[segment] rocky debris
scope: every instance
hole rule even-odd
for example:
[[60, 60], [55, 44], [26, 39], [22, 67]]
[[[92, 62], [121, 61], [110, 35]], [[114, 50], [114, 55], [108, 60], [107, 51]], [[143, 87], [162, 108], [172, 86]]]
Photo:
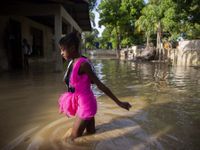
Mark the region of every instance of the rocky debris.
[[138, 61], [149, 61], [154, 59], [156, 54], [156, 51], [154, 47], [150, 47], [146, 48], [148, 47], [145, 48], [145, 46], [139, 45], [137, 46], [133, 46], [129, 48], [125, 48], [120, 51], [120, 59], [124, 59]]
[[153, 47], [147, 47], [149, 48], [146, 47], [141, 53], [141, 55], [135, 58], [135, 61], [139, 60], [148, 61], [154, 60], [156, 55], [156, 49]]

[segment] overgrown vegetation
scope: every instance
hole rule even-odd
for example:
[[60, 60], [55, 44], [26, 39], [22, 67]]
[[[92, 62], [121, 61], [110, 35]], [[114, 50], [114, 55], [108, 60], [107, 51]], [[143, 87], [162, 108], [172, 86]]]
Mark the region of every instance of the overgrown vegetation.
[[[147, 46], [148, 46], [150, 42], [154, 41], [154, 44], [158, 46], [159, 43], [164, 39], [169, 41], [176, 40], [181, 36], [188, 39], [200, 39], [200, 11], [199, 6], [200, 0], [150, 0], [146, 3], [142, 0], [102, 0], [97, 9], [100, 15], [99, 25], [104, 25], [105, 29], [102, 34], [102, 36], [98, 38], [98, 33], [96, 29], [93, 29], [91, 33], [85, 34], [86, 44], [86, 48], [94, 48], [94, 42], [100, 42], [100, 48], [106, 48], [107, 42], [111, 42], [114, 48], [118, 49], [129, 46], [137, 44], [144, 44], [145, 41]], [[96, 3], [96, 0], [90, 0], [93, 7], [90, 7], [93, 9]], [[91, 13], [91, 21], [94, 22], [94, 14]]]

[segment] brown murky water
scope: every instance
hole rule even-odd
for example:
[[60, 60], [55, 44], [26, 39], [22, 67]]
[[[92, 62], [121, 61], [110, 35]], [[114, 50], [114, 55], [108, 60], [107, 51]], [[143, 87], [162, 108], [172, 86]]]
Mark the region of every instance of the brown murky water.
[[192, 68], [174, 67], [170, 68], [164, 65], [154, 64], [135, 63], [115, 60], [109, 60], [99, 59], [93, 61], [97, 73], [99, 77], [121, 100], [128, 101], [133, 105], [130, 111], [122, 110], [100, 91], [93, 87], [95, 93], [98, 98], [98, 104], [99, 108], [96, 117], [96, 123], [97, 133], [93, 135], [86, 135], [77, 139], [74, 143], [68, 143], [63, 140], [63, 136], [70, 131], [74, 118], [69, 119], [62, 115], [58, 115], [57, 102], [58, 96], [66, 89], [62, 81], [62, 73], [53, 73], [53, 67], [44, 63], [38, 67], [38, 64], [32, 64], [30, 72], [1, 73], [0, 77], [0, 93], [1, 97], [0, 104], [0, 148], [7, 150], [13, 150], [11, 149], [21, 150], [25, 149], [29, 150], [46, 149], [51, 150], [55, 149], [62, 150], [88, 150], [90, 149], [103, 150], [200, 150], [200, 71]]

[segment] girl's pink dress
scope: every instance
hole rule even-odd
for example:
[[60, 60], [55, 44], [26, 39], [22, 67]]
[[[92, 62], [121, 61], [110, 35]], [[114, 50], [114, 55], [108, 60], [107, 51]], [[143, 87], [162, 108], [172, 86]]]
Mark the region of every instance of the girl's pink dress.
[[92, 91], [91, 86], [91, 80], [90, 80], [88, 75], [86, 74], [79, 75], [78, 72], [81, 64], [85, 62], [90, 62], [85, 58], [81, 57], [74, 63], [70, 78], [70, 85], [71, 85], [75, 88], [75, 92], [74, 93], [70, 92], [66, 92], [62, 94], [59, 98], [59, 112], [62, 113], [66, 114], [68, 116], [73, 116], [77, 115], [80, 118], [84, 120], [87, 120], [95, 116], [95, 115], [97, 111], [97, 102], [95, 97]]

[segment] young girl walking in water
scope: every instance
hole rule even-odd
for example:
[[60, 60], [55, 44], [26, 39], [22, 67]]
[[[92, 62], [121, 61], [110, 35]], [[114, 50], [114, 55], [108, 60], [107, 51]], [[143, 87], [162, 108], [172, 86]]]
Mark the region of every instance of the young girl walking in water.
[[60, 96], [59, 101], [59, 107], [60, 113], [63, 113], [68, 116], [76, 116], [76, 118], [73, 126], [72, 131], [70, 138], [72, 140], [81, 136], [86, 128], [87, 134], [91, 134], [95, 133], [95, 119], [94, 117], [97, 111], [97, 102], [91, 88], [91, 83], [96, 84], [98, 88], [111, 98], [117, 105], [127, 110], [131, 109], [131, 105], [127, 102], [122, 102], [111, 92], [109, 88], [104, 85], [98, 78], [92, 68], [89, 60], [85, 57], [80, 54], [79, 49], [80, 40], [76, 33], [73, 32], [60, 39], [59, 44], [60, 49], [62, 57], [69, 62], [68, 65], [67, 70], [64, 77], [64, 82], [68, 88], [68, 92], [66, 92]]

